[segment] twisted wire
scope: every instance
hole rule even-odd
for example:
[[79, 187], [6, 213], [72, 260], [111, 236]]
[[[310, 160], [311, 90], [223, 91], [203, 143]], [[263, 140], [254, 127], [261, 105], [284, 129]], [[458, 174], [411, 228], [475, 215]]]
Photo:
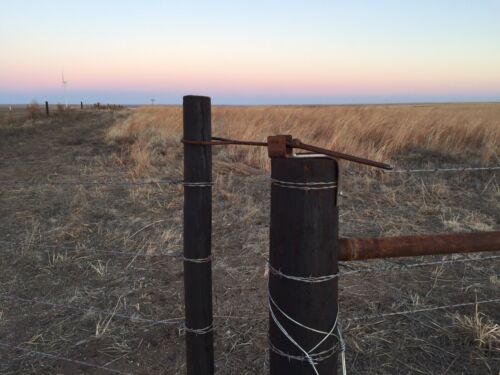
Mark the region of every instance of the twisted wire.
[[267, 261], [267, 267], [270, 272], [271, 273], [280, 277], [296, 281], [310, 283], [319, 283], [329, 281], [335, 279], [340, 275], [338, 273], [330, 275], [318, 276], [314, 276], [304, 277], [288, 275], [275, 268], [271, 265], [269, 261]]
[[[179, 252], [168, 254], [148, 254], [136, 252], [128, 252], [112, 250], [94, 249], [89, 249], [77, 247], [73, 247], [54, 245], [34, 245], [37, 247], [42, 247], [46, 250], [50, 249], [54, 251], [86, 252], [95, 252], [107, 254], [124, 256], [141, 257], [153, 257], [157, 256], [175, 258], [182, 258], [182, 254]], [[7, 244], [12, 247], [23, 246], [32, 246], [25, 243], [21, 243], [1, 240], [0, 244]]]
[[420, 169], [405, 169], [387, 170], [383, 170], [383, 173], [387, 174], [408, 173], [423, 173], [446, 172], [456, 172], [479, 171], [493, 171], [500, 170], [500, 166], [492, 166], [490, 167], [466, 167], [444, 168]]
[[135, 322], [148, 323], [154, 325], [169, 325], [182, 323], [183, 319], [179, 318], [175, 318], [163, 320], [156, 320], [145, 318], [138, 316], [127, 315], [111, 311], [103, 310], [92, 307], [85, 308], [74, 306], [57, 303], [50, 302], [38, 299], [29, 299], [16, 296], [8, 295], [0, 295], [0, 298], [15, 300], [21, 302], [44, 305], [49, 306], [53, 308], [57, 308], [70, 310], [77, 311], [84, 313], [91, 312], [114, 317], [121, 319], [128, 320]]
[[286, 352], [278, 348], [274, 345], [269, 338], [268, 342], [270, 350], [275, 353], [290, 360], [294, 360], [306, 362], [310, 363], [310, 359], [312, 359], [315, 365], [324, 360], [328, 359], [337, 352], [337, 345], [333, 347], [317, 353], [312, 353], [307, 356], [294, 355]]
[[201, 258], [186, 258], [184, 255], [182, 258], [183, 261], [188, 262], [199, 264], [211, 262], [212, 260], [212, 255], [207, 256], [209, 257]]
[[215, 184], [212, 182], [182, 182], [183, 186], [188, 187], [211, 187]]
[[308, 191], [309, 190], [321, 190], [334, 189], [337, 187], [337, 183], [333, 181], [329, 182], [296, 182], [284, 181], [271, 178], [271, 183], [276, 186], [293, 189], [304, 190]]
[[338, 332], [337, 330], [339, 340], [341, 357], [342, 371], [343, 375], [347, 375], [346, 357], [345, 352], [346, 354], [346, 346], [342, 333], [342, 327], [340, 319], [338, 322]]
[[364, 269], [360, 269], [340, 272], [340, 276], [344, 276], [363, 273], [377, 272], [400, 271], [405, 271], [420, 267], [431, 266], [438, 265], [436, 266], [451, 264], [483, 261], [490, 260], [500, 259], [500, 255], [493, 255], [495, 256], [490, 256], [475, 258], [462, 258], [445, 260], [445, 259], [437, 261], [427, 262], [422, 262], [418, 263], [394, 265], [394, 264], [385, 266], [373, 267], [368, 268]]
[[[272, 297], [269, 290], [268, 293], [268, 307], [272, 320], [287, 339], [304, 354], [305, 359], [311, 366], [316, 375], [319, 375], [316, 365], [321, 361], [326, 359], [337, 351], [338, 341], [330, 350], [333, 351], [330, 355], [324, 354], [330, 352], [328, 350], [317, 353], [313, 352], [325, 342], [328, 337], [333, 336], [338, 337], [338, 335], [333, 332], [338, 329], [337, 323], [338, 321], [338, 314], [336, 315], [334, 324], [329, 332], [318, 330], [307, 326], [297, 321], [284, 312], [276, 303]], [[288, 332], [281, 323], [274, 312], [273, 306], [285, 317], [294, 324], [313, 332], [323, 334], [324, 336], [314, 347], [309, 350], [304, 349]], [[286, 353], [285, 356], [290, 359], [294, 359]], [[297, 358], [301, 358], [301, 356], [296, 356]], [[273, 347], [275, 346], [271, 343]]]
[[127, 373], [114, 369], [78, 360], [67, 358], [57, 355], [26, 348], [16, 345], [2, 341], [0, 341], [0, 345], [1, 347], [13, 349], [40, 356], [72, 363], [93, 368], [105, 371], [112, 373], [124, 375], [132, 375], [131, 373]]
[[350, 321], [354, 321], [375, 319], [395, 316], [404, 315], [409, 315], [413, 314], [433, 311], [445, 309], [472, 306], [483, 304], [494, 303], [499, 303], [500, 299], [490, 299], [488, 300], [482, 300], [478, 301], [455, 304], [446, 305], [429, 307], [425, 308], [409, 310], [389, 313], [376, 314], [360, 316], [353, 317], [346, 320]]
[[185, 183], [179, 180], [154, 180], [148, 181], [144, 180], [140, 181], [112, 181], [108, 182], [104, 181], [52, 181], [40, 182], [18, 181], [0, 181], [0, 185], [3, 187], [29, 187], [52, 186], [68, 186], [72, 185], [83, 186], [114, 186], [125, 187], [149, 185], [171, 185], [194, 184], [192, 183]]
[[203, 328], [197, 329], [192, 328], [188, 328], [184, 323], [179, 330], [180, 330], [181, 333], [192, 333], [196, 335], [202, 335], [207, 334], [214, 331], [214, 326], [212, 322], [209, 326]]

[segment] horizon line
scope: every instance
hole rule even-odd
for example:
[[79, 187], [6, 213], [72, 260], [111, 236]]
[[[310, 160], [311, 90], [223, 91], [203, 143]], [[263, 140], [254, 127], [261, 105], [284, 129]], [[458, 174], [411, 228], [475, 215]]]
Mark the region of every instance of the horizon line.
[[[311, 107], [332, 106], [372, 106], [395, 105], [447, 105], [470, 104], [500, 104], [500, 99], [498, 100], [493, 100], [483, 101], [479, 100], [459, 101], [432, 101], [386, 102], [335, 103], [289, 103], [285, 104], [269, 103], [259, 103], [245, 104], [241, 103], [226, 104], [222, 103], [212, 104], [214, 106], [241, 107], [272, 106], [307, 106]], [[102, 102], [96, 101], [87, 103], [83, 102], [84, 106], [94, 105], [98, 103], [102, 105], [120, 105], [126, 107], [173, 107], [182, 106], [182, 103], [159, 103], [157, 102], [153, 105], [149, 103], [132, 103], [126, 104], [118, 102]], [[44, 105], [45, 101], [40, 102], [36, 101], [32, 101], [24, 103], [0, 103], [1, 107], [10, 106], [16, 107], [25, 106], [35, 102], [40, 105]], [[73, 103], [68, 103], [68, 106], [76, 106], [80, 107], [80, 102]], [[49, 105], [53, 105], [64, 104], [62, 103], [58, 102], [49, 103]]]

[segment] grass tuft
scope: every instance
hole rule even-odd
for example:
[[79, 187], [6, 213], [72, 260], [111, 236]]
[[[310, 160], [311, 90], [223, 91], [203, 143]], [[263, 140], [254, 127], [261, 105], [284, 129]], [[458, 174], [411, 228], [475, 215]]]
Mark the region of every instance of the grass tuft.
[[490, 352], [500, 352], [500, 325], [492, 321], [485, 315], [478, 310], [478, 306], [476, 305], [474, 316], [469, 316], [458, 314], [453, 315], [454, 325], [458, 330], [462, 338], [464, 337], [474, 346], [478, 349]]

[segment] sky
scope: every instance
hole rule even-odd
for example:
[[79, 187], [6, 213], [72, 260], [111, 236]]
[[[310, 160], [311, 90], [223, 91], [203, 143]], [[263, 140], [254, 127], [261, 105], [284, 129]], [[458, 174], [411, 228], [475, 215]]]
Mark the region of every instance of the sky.
[[500, 101], [500, 0], [363, 0], [281, 0], [211, 0], [172, 1], [164, 0], [120, 1], [74, 0], [0, 0], [0, 104], [26, 103], [33, 100], [64, 103], [65, 95], [61, 80], [63, 71], [67, 84], [68, 102], [138, 104], [149, 103], [151, 98], [161, 104], [180, 104], [184, 94], [209, 95], [215, 104], [337, 104], [474, 101]]

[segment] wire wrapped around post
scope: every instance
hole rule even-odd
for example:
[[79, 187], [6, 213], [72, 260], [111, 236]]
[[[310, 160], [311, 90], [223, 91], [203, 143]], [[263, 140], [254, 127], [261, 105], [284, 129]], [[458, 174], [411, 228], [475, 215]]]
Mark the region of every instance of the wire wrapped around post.
[[334, 159], [323, 157], [306, 157], [272, 157], [270, 247], [269, 266], [269, 354], [271, 375], [337, 375], [337, 357], [343, 348], [338, 322], [338, 266], [337, 262], [338, 242], [338, 217], [337, 200], [338, 166]]

